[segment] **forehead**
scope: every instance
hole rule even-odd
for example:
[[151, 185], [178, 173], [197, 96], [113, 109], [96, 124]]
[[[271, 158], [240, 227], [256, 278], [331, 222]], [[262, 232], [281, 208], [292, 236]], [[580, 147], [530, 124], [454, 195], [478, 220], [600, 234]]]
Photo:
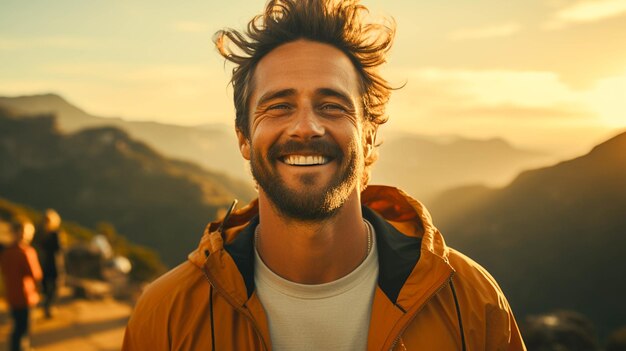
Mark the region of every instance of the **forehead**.
[[266, 92], [287, 89], [293, 89], [301, 93], [311, 92], [321, 88], [328, 88], [341, 91], [354, 98], [358, 97], [360, 82], [356, 69], [346, 54], [331, 45], [322, 43], [304, 40], [299, 40], [279, 46], [261, 59], [255, 70], [254, 77], [254, 90], [252, 96], [252, 103], [255, 104], [257, 98]]

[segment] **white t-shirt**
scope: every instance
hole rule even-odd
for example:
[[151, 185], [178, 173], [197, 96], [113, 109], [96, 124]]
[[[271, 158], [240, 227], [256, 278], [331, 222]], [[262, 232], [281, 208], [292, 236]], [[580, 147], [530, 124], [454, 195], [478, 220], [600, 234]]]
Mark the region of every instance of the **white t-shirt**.
[[354, 271], [335, 281], [323, 284], [311, 285], [294, 283], [277, 275], [266, 266], [255, 249], [255, 278], [256, 292], [265, 309], [268, 318], [272, 347], [275, 350], [366, 350], [372, 302], [378, 277], [378, 257], [376, 248], [374, 228], [366, 221], [371, 230], [372, 240], [372, 247], [367, 257]]

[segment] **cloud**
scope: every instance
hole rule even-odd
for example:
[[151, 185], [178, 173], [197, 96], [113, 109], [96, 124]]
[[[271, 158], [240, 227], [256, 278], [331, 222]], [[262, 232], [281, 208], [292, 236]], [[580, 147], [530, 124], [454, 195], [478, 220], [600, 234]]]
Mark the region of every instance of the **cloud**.
[[194, 21], [178, 21], [174, 22], [172, 26], [174, 30], [178, 32], [191, 33], [205, 33], [210, 30], [210, 26], [206, 23]]
[[477, 105], [475, 106], [452, 106], [438, 110], [448, 116], [452, 116], [456, 115], [463, 118], [496, 119], [514, 119], [518, 120], [522, 119], [535, 121], [535, 122], [548, 119], [553, 120], [570, 120], [588, 119], [590, 115], [589, 111], [585, 111], [580, 109], [575, 109], [568, 106], [536, 107], [527, 107], [511, 104], [500, 104], [502, 105], [484, 106]]
[[468, 28], [460, 29], [449, 34], [449, 39], [456, 40], [463, 40], [480, 39], [500, 37], [504, 37], [512, 35], [520, 31], [521, 29], [521, 25], [513, 22], [477, 28]]
[[[570, 87], [562, 82], [556, 73], [544, 71], [483, 70], [425, 68], [412, 71], [404, 75], [408, 80], [406, 89], [410, 91], [416, 89], [422, 92], [427, 91], [440, 95], [442, 102], [457, 101], [474, 105], [491, 106], [497, 106], [505, 104], [527, 107], [549, 107], [557, 105], [567, 105], [577, 102], [578, 94], [572, 91]], [[419, 95], [414, 96], [419, 100]]]
[[556, 12], [552, 19], [546, 23], [544, 27], [548, 29], [561, 29], [569, 24], [594, 22], [621, 15], [626, 13], [626, 0], [585, 0], [576, 2], [563, 8]]
[[62, 36], [45, 36], [47, 37], [15, 38], [7, 38], [0, 37], [0, 51], [12, 51], [32, 49], [43, 49], [47, 48], [64, 49], [92, 49], [101, 47], [101, 43], [97, 41], [86, 38]]
[[583, 93], [583, 98], [587, 103], [600, 117], [603, 123], [610, 126], [622, 128], [626, 126], [626, 111], [624, 108], [624, 103], [626, 100], [626, 71], [622, 74], [602, 79], [596, 82], [593, 88]]
[[47, 64], [43, 64], [41, 68], [44, 74], [59, 75], [76, 79], [96, 78], [106, 80], [116, 79], [115, 77], [122, 75], [125, 71], [129, 69], [128, 65], [110, 62], [84, 62], [82, 63], [69, 63]]
[[44, 72], [52, 74], [61, 75], [75, 79], [96, 78], [102, 81], [115, 81], [121, 83], [148, 82], [170, 84], [180, 81], [206, 81], [211, 78], [211, 69], [206, 65], [180, 64], [140, 64], [136, 65], [107, 62], [93, 62], [78, 64], [74, 63], [70, 64], [52, 64], [43, 66]]
[[122, 116], [127, 118], [156, 120], [170, 123], [191, 124], [204, 123], [208, 121], [223, 121], [228, 122], [233, 115], [232, 100], [232, 91], [227, 90], [228, 75], [226, 71], [210, 69], [210, 65], [178, 64], [125, 64], [110, 62], [95, 62], [80, 64], [50, 64], [41, 68], [40, 79], [32, 80], [24, 79], [0, 80], [0, 94], [17, 95], [54, 91], [74, 101], [91, 113], [103, 116]]
[[127, 75], [127, 78], [131, 80], [156, 81], [173, 81], [180, 80], [203, 81], [207, 81], [210, 79], [211, 68], [206, 65], [180, 64], [154, 64], [152, 65], [146, 65], [138, 68]]
[[464, 128], [475, 129], [480, 125], [486, 130], [499, 126], [514, 129], [523, 125], [528, 126], [533, 124], [572, 125], [597, 121], [595, 111], [585, 101], [583, 92], [576, 91], [561, 81], [558, 75], [552, 72], [541, 71], [486, 70], [448, 69], [432, 67], [409, 71], [396, 70], [387, 72], [391, 82], [406, 80], [406, 86], [392, 94], [389, 112], [399, 124], [411, 125], [439, 130], [457, 129], [461, 132]]
[[620, 87], [626, 87], [626, 78], [602, 81], [591, 90], [576, 90], [564, 83], [556, 73], [547, 71], [486, 70], [454, 69], [432, 67], [414, 70], [388, 70], [386, 75], [390, 82], [408, 82], [404, 88], [393, 92], [388, 109], [390, 119], [388, 128], [396, 128], [407, 132], [424, 133], [432, 135], [455, 134], [480, 138], [503, 137], [518, 145], [555, 151], [563, 155], [573, 156], [584, 151], [612, 128], [591, 101], [608, 109], [607, 104], [598, 100], [597, 96], [606, 96], [603, 92], [613, 92], [613, 109], [609, 111], [619, 112], [618, 104], [621, 94], [615, 91]]

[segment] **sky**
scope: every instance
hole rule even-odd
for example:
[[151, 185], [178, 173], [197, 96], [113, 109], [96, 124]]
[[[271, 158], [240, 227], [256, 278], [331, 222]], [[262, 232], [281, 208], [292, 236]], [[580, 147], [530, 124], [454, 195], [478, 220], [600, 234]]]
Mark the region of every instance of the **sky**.
[[[393, 93], [388, 109], [390, 120], [385, 129], [432, 135], [460, 135], [481, 139], [501, 137], [518, 146], [570, 156], [583, 152], [626, 127], [626, 0], [519, 0], [515, 1], [465, 0], [364, 0], [372, 18], [393, 17], [397, 25], [396, 41], [382, 74], [395, 86], [405, 86]], [[93, 115], [187, 125], [214, 123], [233, 124], [232, 90], [228, 86], [232, 66], [226, 65], [214, 48], [211, 39], [214, 32], [225, 27], [243, 29], [249, 19], [263, 9], [265, 1], [233, 0], [223, 2], [192, 0], [177, 3], [163, 0], [97, 0], [89, 1], [67, 0], [1, 0], [0, 9], [0, 96], [15, 96], [54, 92]]]

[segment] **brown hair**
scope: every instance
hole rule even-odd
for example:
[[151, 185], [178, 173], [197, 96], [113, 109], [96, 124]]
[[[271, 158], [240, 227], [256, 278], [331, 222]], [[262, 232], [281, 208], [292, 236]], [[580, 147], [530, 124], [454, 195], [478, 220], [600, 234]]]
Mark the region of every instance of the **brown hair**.
[[[356, 0], [271, 0], [267, 3], [264, 13], [253, 18], [244, 33], [231, 29], [219, 30], [214, 37], [214, 42], [221, 55], [227, 60], [234, 63], [231, 81], [234, 91], [234, 102], [236, 110], [236, 127], [245, 137], [249, 139], [249, 99], [253, 90], [253, 77], [256, 66], [263, 57], [278, 46], [300, 39], [304, 39], [329, 44], [344, 52], [354, 65], [359, 75], [361, 82], [362, 104], [365, 120], [373, 129], [387, 121], [388, 117], [385, 113], [385, 106], [389, 99], [391, 87], [375, 70], [386, 61], [386, 55], [392, 45], [395, 32], [395, 21], [386, 19], [381, 23], [364, 23], [364, 17], [369, 11]], [[366, 166], [372, 165], [376, 157], [373, 152], [371, 159], [366, 161]]]

